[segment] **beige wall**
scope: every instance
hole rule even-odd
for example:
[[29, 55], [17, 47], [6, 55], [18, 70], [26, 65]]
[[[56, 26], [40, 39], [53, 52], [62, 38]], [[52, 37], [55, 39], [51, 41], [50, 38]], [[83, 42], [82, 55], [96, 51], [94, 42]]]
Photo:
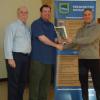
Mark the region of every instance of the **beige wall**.
[[3, 46], [4, 34], [4, 30], [7, 25], [16, 19], [16, 10], [19, 6], [24, 5], [26, 5], [28, 7], [29, 11], [29, 17], [28, 22], [29, 24], [38, 17], [39, 17], [39, 9], [42, 3], [41, 0], [0, 0], [0, 78], [2, 77], [6, 77], [6, 70], [4, 60]]
[[[39, 15], [39, 9], [41, 5], [41, 0], [1, 0], [0, 3], [0, 37], [2, 37], [3, 33], [2, 33], [4, 29], [7, 24], [12, 22], [12, 21], [16, 19], [16, 9], [21, 5], [26, 5], [29, 9], [29, 18], [28, 22], [31, 23], [31, 21], [38, 17]], [[0, 47], [2, 45], [1, 38], [0, 40]]]
[[100, 18], [100, 0], [96, 0], [96, 18]]

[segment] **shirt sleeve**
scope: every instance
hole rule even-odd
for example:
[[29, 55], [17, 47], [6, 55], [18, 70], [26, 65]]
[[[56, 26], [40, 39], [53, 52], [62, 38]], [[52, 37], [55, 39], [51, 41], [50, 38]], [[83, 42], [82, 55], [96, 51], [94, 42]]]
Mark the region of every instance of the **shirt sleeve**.
[[4, 46], [5, 59], [13, 59], [12, 51], [13, 49], [13, 45], [14, 33], [12, 28], [14, 27], [9, 26], [5, 31], [4, 45]]
[[91, 44], [95, 41], [99, 39], [100, 39], [99, 36], [100, 38], [100, 29], [96, 28], [96, 31], [91, 33], [91, 34], [88, 35], [87, 33], [87, 36], [83, 37], [80, 37], [78, 33], [76, 37], [73, 42], [73, 43], [82, 45], [86, 45]]
[[31, 26], [31, 36], [33, 37], [37, 37], [41, 35], [43, 35], [43, 31], [41, 27], [41, 24], [37, 23], [34, 22]]

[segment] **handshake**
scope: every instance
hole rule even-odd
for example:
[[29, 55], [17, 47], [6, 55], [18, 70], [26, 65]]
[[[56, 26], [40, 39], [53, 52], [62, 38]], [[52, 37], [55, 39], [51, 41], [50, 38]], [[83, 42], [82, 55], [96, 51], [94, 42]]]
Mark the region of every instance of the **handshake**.
[[68, 39], [60, 39], [60, 38], [56, 40], [57, 46], [56, 48], [59, 50], [63, 50], [65, 45], [68, 45], [72, 43], [72, 39], [68, 37], [66, 38]]
[[72, 39], [68, 37], [65, 39], [60, 39], [62, 38], [57, 39], [57, 42], [64, 45], [69, 44], [73, 43], [72, 42]]

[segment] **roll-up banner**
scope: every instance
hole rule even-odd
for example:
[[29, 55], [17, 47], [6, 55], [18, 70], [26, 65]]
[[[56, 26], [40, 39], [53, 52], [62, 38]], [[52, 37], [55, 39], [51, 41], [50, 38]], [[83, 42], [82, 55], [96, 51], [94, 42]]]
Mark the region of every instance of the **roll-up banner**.
[[96, 0], [55, 0], [55, 18], [60, 19], [82, 19], [82, 13], [85, 8], [89, 8], [93, 9], [94, 13], [94, 17], [95, 19], [96, 11]]

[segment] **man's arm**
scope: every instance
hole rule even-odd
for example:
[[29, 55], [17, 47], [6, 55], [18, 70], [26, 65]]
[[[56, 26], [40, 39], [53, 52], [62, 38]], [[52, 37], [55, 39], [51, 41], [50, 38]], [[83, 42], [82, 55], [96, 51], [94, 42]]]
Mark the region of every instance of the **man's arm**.
[[79, 37], [77, 36], [73, 41], [73, 43], [84, 45], [92, 44], [92, 43], [100, 38], [100, 27], [98, 26], [95, 30], [97, 31], [93, 32], [91, 30], [91, 34], [87, 34], [87, 36], [83, 37]]
[[52, 41], [44, 35], [40, 35], [39, 37], [38, 35], [39, 40], [45, 44], [56, 48], [60, 50], [64, 49], [63, 48], [63, 45], [59, 44], [56, 43]]
[[16, 65], [14, 60], [13, 57], [12, 52], [13, 44], [14, 34], [12, 30], [12, 27], [11, 26], [7, 28], [5, 32], [4, 44], [4, 48], [5, 58], [6, 59], [8, 60], [8, 64], [12, 67], [15, 68]]

